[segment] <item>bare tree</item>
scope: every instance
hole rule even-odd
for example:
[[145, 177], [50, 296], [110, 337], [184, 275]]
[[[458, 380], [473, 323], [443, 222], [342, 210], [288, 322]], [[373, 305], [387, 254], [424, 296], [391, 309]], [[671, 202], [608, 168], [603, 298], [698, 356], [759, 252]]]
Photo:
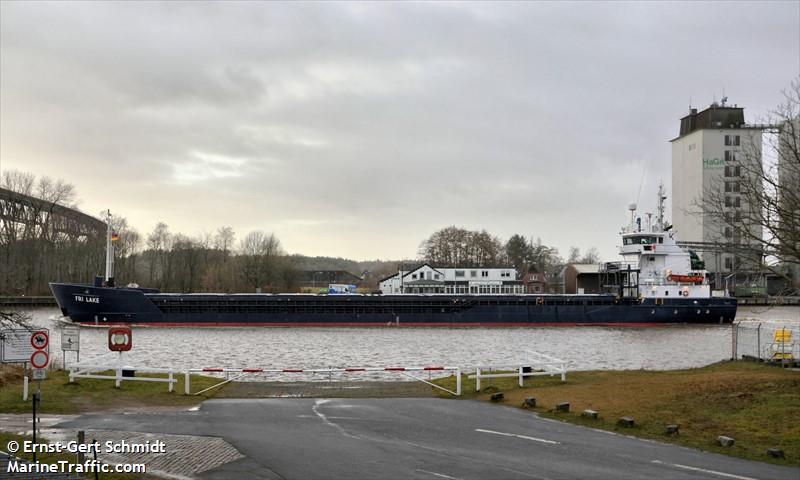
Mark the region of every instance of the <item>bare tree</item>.
[[223, 253], [223, 262], [227, 261], [229, 255], [233, 245], [235, 237], [234, 229], [229, 226], [223, 226], [217, 230], [214, 241], [215, 243], [215, 247]]
[[14, 311], [0, 311], [0, 330], [17, 328], [32, 329], [33, 327], [30, 316], [26, 313]]
[[276, 258], [282, 254], [280, 242], [274, 234], [267, 234], [261, 231], [253, 231], [242, 239], [240, 249], [242, 266], [241, 273], [248, 285], [255, 289], [260, 289], [277, 277]]

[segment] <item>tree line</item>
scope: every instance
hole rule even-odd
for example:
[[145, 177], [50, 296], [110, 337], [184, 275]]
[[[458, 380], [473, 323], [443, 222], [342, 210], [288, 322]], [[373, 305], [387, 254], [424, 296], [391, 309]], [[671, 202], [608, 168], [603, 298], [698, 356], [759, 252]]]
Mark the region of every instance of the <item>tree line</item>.
[[[122, 216], [114, 216], [110, 222], [120, 239], [114, 242], [116, 285], [135, 283], [165, 291], [186, 292], [211, 292], [260, 291], [269, 292], [295, 291], [297, 287], [297, 274], [292, 257], [285, 253], [278, 238], [274, 234], [257, 231], [250, 232], [239, 240], [231, 227], [222, 226], [213, 233], [194, 236], [171, 232], [167, 224], [160, 222], [144, 237]], [[75, 186], [63, 181], [12, 170], [4, 172], [0, 180], [0, 187], [27, 196], [20, 202], [4, 201], [0, 224], [0, 295], [49, 295], [48, 282], [88, 282], [105, 271], [105, 233], [97, 231], [92, 235], [80, 235], [65, 230], [54, 213], [56, 206], [76, 208]]]
[[[148, 234], [142, 235], [122, 215], [111, 217], [112, 228], [119, 238], [114, 244], [114, 275], [117, 285], [135, 284], [172, 292], [299, 292], [299, 270], [345, 270], [365, 278], [365, 287], [376, 288], [378, 280], [409, 261], [356, 261], [338, 258], [288, 255], [275, 234], [255, 230], [239, 238], [233, 228], [224, 225], [213, 232], [191, 236], [171, 231], [167, 223], [159, 222]], [[105, 273], [105, 232], [96, 231], [94, 235], [72, 235], [61, 230], [52, 212], [55, 206], [76, 208], [75, 187], [66, 182], [15, 171], [6, 171], [0, 179], [0, 187], [42, 200], [22, 208], [11, 207], [9, 202], [0, 218], [0, 295], [49, 295], [48, 281], [90, 283], [94, 276]], [[514, 234], [505, 243], [485, 230], [476, 231], [450, 226], [436, 231], [420, 245], [418, 260], [440, 265], [475, 267], [514, 266], [522, 274], [532, 271], [555, 275], [565, 263], [593, 263], [599, 260], [596, 249], [591, 249], [584, 256], [573, 246], [567, 259], [562, 258], [555, 247], [544, 245], [541, 240]]]
[[592, 248], [582, 255], [578, 247], [571, 247], [567, 259], [560, 256], [557, 248], [543, 244], [540, 238], [526, 237], [520, 234], [514, 234], [505, 242], [484, 230], [470, 230], [454, 226], [448, 226], [435, 232], [421, 243], [418, 252], [420, 260], [439, 266], [468, 267], [515, 267], [521, 276], [529, 272], [544, 273], [549, 276], [554, 276], [566, 263], [597, 263], [601, 260], [597, 248]]

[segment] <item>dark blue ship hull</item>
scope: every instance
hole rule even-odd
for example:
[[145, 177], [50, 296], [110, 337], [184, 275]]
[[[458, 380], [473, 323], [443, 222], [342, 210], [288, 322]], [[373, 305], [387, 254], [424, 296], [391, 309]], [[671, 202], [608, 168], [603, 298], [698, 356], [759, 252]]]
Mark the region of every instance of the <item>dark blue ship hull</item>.
[[618, 298], [612, 295], [372, 295], [250, 294], [164, 294], [140, 289], [95, 287], [81, 284], [51, 283], [50, 287], [64, 315], [79, 323], [97, 325], [204, 326], [524, 326], [620, 325], [635, 326], [684, 323], [732, 323], [736, 313], [736, 299], [728, 297], [663, 299], [663, 305], [635, 298]]

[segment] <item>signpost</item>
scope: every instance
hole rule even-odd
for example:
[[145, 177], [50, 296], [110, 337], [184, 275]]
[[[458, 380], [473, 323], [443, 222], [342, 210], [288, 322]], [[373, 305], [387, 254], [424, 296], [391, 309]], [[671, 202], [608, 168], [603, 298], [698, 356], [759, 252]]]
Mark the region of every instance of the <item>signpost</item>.
[[[33, 378], [37, 380], [37, 391], [33, 395], [32, 403], [33, 423], [33, 443], [36, 443], [37, 426], [36, 409], [37, 404], [40, 400], [41, 392], [41, 382], [46, 376], [46, 368], [49, 363], [49, 356], [48, 352], [49, 340], [49, 332], [46, 330], [39, 330], [33, 332], [30, 336], [29, 343], [34, 349], [30, 357], [30, 361], [32, 366]], [[36, 462], [36, 450], [33, 451], [33, 461]]]
[[66, 367], [66, 351], [75, 351], [77, 355], [77, 362], [80, 362], [80, 326], [76, 324], [62, 324], [61, 335], [61, 341], [62, 357], [65, 369]]

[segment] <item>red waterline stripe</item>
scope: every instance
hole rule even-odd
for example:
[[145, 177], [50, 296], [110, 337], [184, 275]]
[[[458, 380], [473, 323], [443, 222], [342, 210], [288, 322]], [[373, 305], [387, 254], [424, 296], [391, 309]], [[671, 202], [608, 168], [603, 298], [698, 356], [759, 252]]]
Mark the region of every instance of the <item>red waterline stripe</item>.
[[265, 371], [262, 369], [258, 369], [250, 368], [248, 369], [242, 369], [242, 372], [245, 373], [252, 373], [261, 372]]
[[424, 367], [423, 370], [427, 371], [438, 370], [444, 370], [444, 367]]
[[206, 372], [224, 372], [224, 369], [222, 368], [205, 368], [201, 371]]
[[302, 369], [283, 369], [282, 372], [287, 373], [301, 373], [305, 371]]
[[388, 367], [384, 368], [384, 371], [403, 371], [407, 370], [403, 367]]
[[343, 370], [346, 372], [355, 372], [366, 371], [366, 369], [364, 368], [347, 368]]
[[[379, 327], [387, 328], [408, 327], [478, 327], [483, 328], [494, 327], [642, 327], [680, 325], [717, 325], [719, 322], [639, 322], [631, 323], [615, 322], [593, 323], [561, 322], [497, 322], [483, 323], [479, 322], [461, 323], [444, 322], [424, 323], [405, 323], [395, 324], [346, 322], [316, 323], [237, 322], [162, 322], [142, 323], [106, 322], [98, 325], [99, 327], [118, 326], [157, 327], [269, 327], [277, 328], [284, 327]], [[93, 321], [91, 322], [76, 322], [86, 326], [96, 326]]]

